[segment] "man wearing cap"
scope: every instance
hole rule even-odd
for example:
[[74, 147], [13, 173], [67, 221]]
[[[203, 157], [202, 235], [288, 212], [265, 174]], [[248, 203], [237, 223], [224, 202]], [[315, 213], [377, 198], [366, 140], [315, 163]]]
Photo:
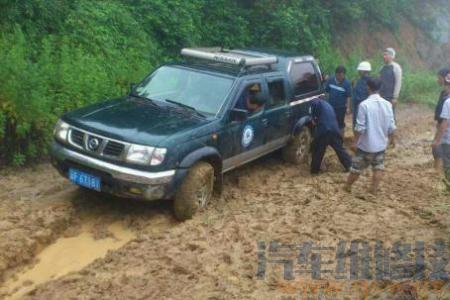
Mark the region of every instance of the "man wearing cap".
[[[440, 125], [442, 122], [442, 118], [440, 117], [445, 100], [450, 96], [444, 88], [440, 94], [435, 110], [434, 119], [436, 122], [436, 135], [437, 135]], [[436, 170], [442, 170], [442, 148], [439, 144], [439, 146], [432, 148], [432, 152], [434, 159], [434, 163]], [[450, 68], [442, 68], [437, 75], [439, 85], [445, 87], [445, 78], [450, 72]]]
[[325, 91], [328, 95], [328, 100], [329, 104], [333, 107], [336, 117], [339, 128], [341, 132], [342, 137], [344, 137], [345, 120], [345, 116], [350, 110], [351, 88], [351, 83], [346, 77], [346, 68], [343, 66], [338, 66], [335, 72], [335, 76], [329, 78], [327, 82], [325, 87]]
[[370, 62], [364, 61], [358, 65], [357, 72], [358, 70], [360, 78], [356, 83], [353, 90], [352, 106], [353, 120], [353, 129], [355, 128], [357, 115], [358, 113], [358, 108], [360, 103], [368, 98], [369, 94], [367, 86], [367, 82], [371, 71], [372, 70]]
[[394, 110], [399, 96], [402, 84], [402, 70], [399, 64], [394, 61], [396, 55], [396, 51], [392, 48], [387, 48], [384, 52], [384, 65], [380, 72], [380, 78], [382, 83], [380, 91], [380, 96], [385, 99], [389, 101], [392, 105]]
[[[450, 114], [450, 96], [447, 97], [444, 103], [440, 117], [442, 119], [437, 132], [436, 136], [432, 145], [433, 149], [434, 149], [440, 146], [442, 150], [443, 163], [444, 167], [445, 178], [444, 181], [446, 185], [448, 190], [450, 190], [450, 130], [449, 126]], [[447, 95], [450, 95], [450, 74], [447, 74], [444, 79], [444, 89]]]

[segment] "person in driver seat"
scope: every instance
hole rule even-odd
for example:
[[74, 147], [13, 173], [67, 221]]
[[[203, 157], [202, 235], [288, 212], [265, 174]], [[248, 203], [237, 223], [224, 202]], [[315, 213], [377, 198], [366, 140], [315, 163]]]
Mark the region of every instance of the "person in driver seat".
[[262, 109], [264, 102], [262, 99], [260, 85], [258, 84], [253, 84], [248, 87], [245, 90], [242, 94], [237, 103], [236, 108], [241, 109], [248, 110], [250, 114], [256, 113]]

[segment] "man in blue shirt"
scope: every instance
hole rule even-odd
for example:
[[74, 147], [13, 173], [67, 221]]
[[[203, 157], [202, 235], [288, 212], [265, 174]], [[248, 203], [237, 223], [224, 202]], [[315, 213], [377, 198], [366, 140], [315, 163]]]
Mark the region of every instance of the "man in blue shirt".
[[331, 77], [327, 82], [325, 87], [325, 91], [328, 95], [328, 101], [333, 108], [335, 113], [338, 125], [341, 132], [342, 137], [344, 137], [345, 119], [346, 112], [350, 112], [351, 87], [351, 83], [346, 77], [346, 69], [343, 65], [336, 68], [335, 76]]
[[350, 170], [351, 162], [351, 158], [343, 146], [343, 141], [334, 111], [330, 104], [320, 98], [313, 100], [310, 108], [312, 120], [314, 126], [312, 146], [311, 174], [318, 174], [320, 170], [321, 164], [327, 148], [329, 145], [333, 148], [346, 171]]

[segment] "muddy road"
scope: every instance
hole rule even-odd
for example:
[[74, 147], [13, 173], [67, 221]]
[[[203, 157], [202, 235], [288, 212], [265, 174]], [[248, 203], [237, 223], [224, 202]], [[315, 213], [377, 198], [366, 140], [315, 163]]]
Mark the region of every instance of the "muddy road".
[[[368, 196], [366, 192], [369, 182], [368, 173], [355, 186], [351, 195], [343, 191], [342, 185], [346, 177], [334, 155], [326, 155], [328, 172], [318, 177], [311, 177], [308, 172], [284, 163], [276, 153], [225, 175], [224, 193], [192, 220], [180, 224], [173, 218], [170, 202], [146, 203], [120, 199], [78, 189], [57, 174], [49, 164], [41, 164], [33, 169], [0, 171], [0, 298], [9, 299], [296, 299], [305, 293], [313, 299], [336, 299], [330, 293], [347, 294], [352, 299], [373, 298], [384, 299], [407, 299], [424, 298], [433, 295], [438, 299], [450, 299], [450, 288], [443, 282], [428, 281], [412, 282], [384, 280], [367, 282], [363, 281], [336, 280], [335, 274], [323, 274], [324, 281], [310, 281], [311, 274], [296, 275], [294, 280], [284, 280], [282, 264], [266, 264], [265, 279], [258, 279], [258, 241], [268, 244], [273, 241], [288, 244], [310, 242], [329, 247], [337, 247], [340, 241], [366, 240], [370, 246], [381, 240], [387, 246], [400, 241], [413, 244], [417, 241], [425, 242], [426, 276], [430, 274], [432, 267], [427, 259], [432, 254], [428, 246], [439, 240], [448, 241], [449, 215], [449, 198], [433, 166], [429, 147], [433, 134], [432, 112], [420, 106], [403, 106], [398, 113], [399, 140], [395, 149], [388, 150], [385, 178], [378, 196]], [[349, 286], [359, 291], [345, 290]]]

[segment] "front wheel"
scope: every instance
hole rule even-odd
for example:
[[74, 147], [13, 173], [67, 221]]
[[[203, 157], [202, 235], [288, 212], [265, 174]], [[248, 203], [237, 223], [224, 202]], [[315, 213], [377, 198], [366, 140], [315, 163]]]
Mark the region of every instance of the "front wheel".
[[199, 162], [190, 168], [186, 177], [176, 193], [174, 203], [174, 213], [177, 219], [181, 221], [189, 219], [199, 210], [207, 206], [211, 199], [212, 198], [214, 182], [214, 169], [209, 163], [203, 162]]
[[309, 162], [310, 154], [310, 147], [312, 139], [310, 131], [305, 125], [299, 132], [292, 136], [292, 137], [286, 146], [283, 148], [282, 153], [283, 159], [287, 162], [297, 165], [303, 164]]

